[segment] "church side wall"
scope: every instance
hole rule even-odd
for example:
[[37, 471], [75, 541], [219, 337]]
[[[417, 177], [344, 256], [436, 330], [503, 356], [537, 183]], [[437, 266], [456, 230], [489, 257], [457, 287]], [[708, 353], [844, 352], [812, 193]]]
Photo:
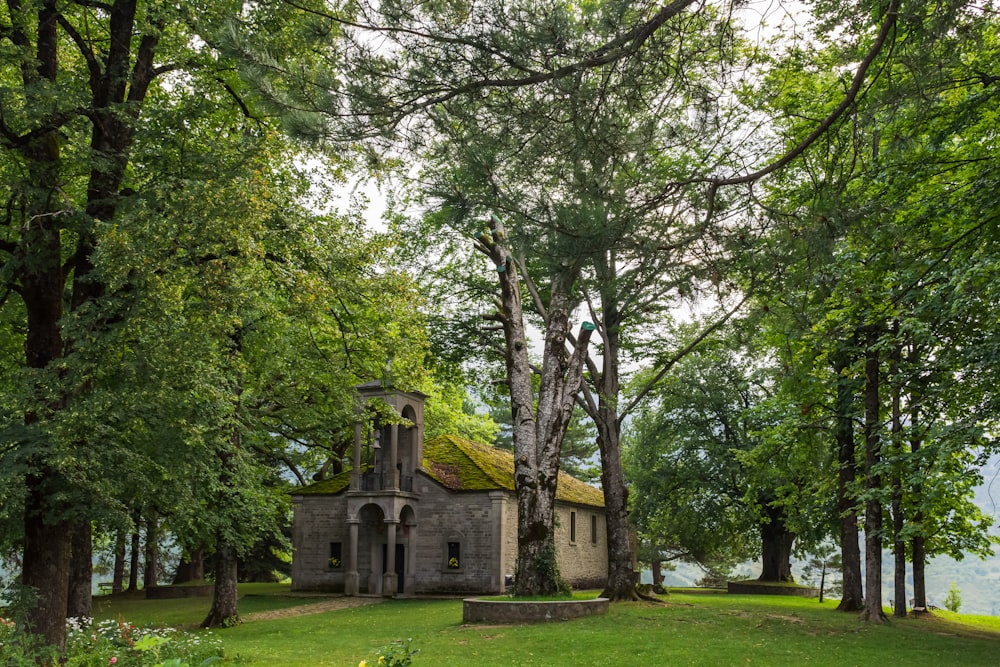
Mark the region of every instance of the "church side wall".
[[[494, 502], [490, 492], [475, 492], [457, 493], [449, 492], [426, 478], [420, 478], [421, 493], [417, 518], [416, 592], [435, 594], [460, 593], [495, 593], [501, 590], [502, 578], [496, 534], [496, 522], [502, 519], [495, 515], [501, 504]], [[457, 544], [458, 567], [449, 566], [449, 543]]]
[[555, 538], [560, 574], [571, 586], [578, 589], [603, 588], [607, 581], [607, 535], [604, 508], [598, 508], [557, 503]]

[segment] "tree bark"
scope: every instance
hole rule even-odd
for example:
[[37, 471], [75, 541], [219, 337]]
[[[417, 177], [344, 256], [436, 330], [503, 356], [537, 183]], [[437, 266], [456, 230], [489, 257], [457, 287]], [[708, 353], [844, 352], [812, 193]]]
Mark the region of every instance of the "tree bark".
[[155, 511], [151, 511], [146, 520], [146, 536], [144, 554], [143, 585], [146, 589], [158, 586], [159, 578], [159, 543], [158, 516]]
[[784, 520], [784, 512], [779, 508], [773, 507], [766, 503], [762, 503], [768, 520], [760, 524], [761, 544], [762, 572], [758, 580], [770, 582], [789, 582], [793, 581], [790, 562], [792, 548], [796, 534], [786, 528]]
[[837, 505], [839, 519], [843, 591], [837, 610], [853, 612], [862, 611], [864, 604], [858, 523], [857, 502], [854, 491], [857, 474], [857, 465], [853, 423], [853, 408], [855, 397], [853, 383], [849, 377], [850, 355], [843, 350], [834, 355], [834, 370], [836, 374], [835, 433], [838, 467]]
[[201, 627], [207, 628], [231, 626], [240, 622], [238, 610], [238, 575], [236, 551], [229, 544], [221, 543], [216, 548], [214, 573], [215, 585], [212, 606]]
[[[890, 431], [893, 457], [892, 466], [891, 497], [894, 567], [894, 592], [893, 613], [894, 617], [905, 617], [907, 612], [906, 579], [906, 545], [902, 535], [904, 526], [902, 476], [903, 458], [901, 398], [902, 390], [899, 367], [901, 355], [901, 346], [896, 342], [890, 354], [890, 375], [892, 383]], [[893, 334], [898, 336], [899, 328], [898, 322], [893, 322]]]
[[140, 550], [141, 546], [140, 525], [141, 521], [139, 512], [134, 512], [135, 527], [131, 535], [131, 544], [129, 564], [129, 583], [128, 590], [134, 592], [138, 590], [138, 580], [140, 565]]
[[71, 543], [71, 559], [67, 607], [67, 618], [92, 618], [92, 598], [93, 560], [92, 529], [90, 521], [78, 521], [73, 524]]
[[607, 580], [601, 595], [613, 601], [638, 599], [637, 577], [631, 543], [628, 516], [628, 495], [621, 455], [621, 421], [617, 408], [621, 392], [620, 379], [620, 331], [621, 319], [616, 296], [617, 268], [613, 253], [597, 262], [598, 278], [604, 287], [601, 291], [602, 318], [599, 330], [603, 346], [600, 370], [588, 356], [587, 361], [595, 391], [589, 392], [585, 386], [582, 406], [594, 422], [598, 435], [597, 442], [601, 458], [601, 477], [604, 494], [607, 538]]
[[865, 597], [861, 618], [866, 621], [880, 623], [886, 620], [882, 604], [882, 526], [883, 510], [880, 495], [882, 488], [882, 479], [878, 471], [881, 455], [879, 378], [878, 327], [871, 325], [866, 329], [865, 348], [865, 419], [864, 424], [865, 446], [865, 475], [867, 499], [865, 503]]
[[[911, 539], [911, 553], [914, 601], [912, 607], [918, 609], [927, 610], [926, 586], [925, 579], [926, 552], [925, 545], [926, 539], [924, 535], [919, 532]], [[910, 425], [911, 432], [910, 443], [911, 454], [916, 455], [922, 445], [922, 438], [918, 430], [920, 422], [920, 413], [917, 400], [911, 396]], [[919, 531], [923, 530], [924, 513], [921, 508], [923, 501], [922, 485], [918, 481], [913, 484], [913, 495], [916, 507], [913, 520]], [[921, 480], [923, 472], [919, 456], [913, 456], [914, 479]]]
[[22, 583], [34, 591], [37, 603], [27, 614], [27, 630], [44, 638], [45, 643], [56, 648], [60, 653], [64, 652], [66, 639], [65, 621], [68, 604], [68, 589], [71, 552], [71, 532], [72, 524], [67, 521], [51, 521], [46, 518], [43, 508], [48, 507], [51, 494], [45, 486], [58, 476], [51, 472], [41, 476], [32, 476], [27, 480], [28, 490], [25, 512], [23, 552]]

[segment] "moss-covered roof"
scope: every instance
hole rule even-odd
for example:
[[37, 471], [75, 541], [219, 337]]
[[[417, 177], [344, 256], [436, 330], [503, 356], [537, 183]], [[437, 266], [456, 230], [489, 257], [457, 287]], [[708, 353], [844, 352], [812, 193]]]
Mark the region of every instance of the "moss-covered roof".
[[[467, 491], [514, 490], [514, 458], [512, 452], [476, 443], [454, 436], [440, 436], [424, 442], [423, 468], [429, 476], [449, 490], [459, 492]], [[599, 507], [604, 507], [604, 492], [560, 471], [557, 489], [557, 499], [564, 502]], [[293, 495], [332, 495], [345, 491], [349, 487], [350, 471], [345, 471], [329, 479], [292, 491]]]
[[[512, 452], [476, 443], [454, 436], [440, 436], [424, 443], [424, 468], [429, 475], [448, 489], [455, 491], [514, 490], [514, 458]], [[603, 507], [604, 503], [603, 492], [561, 471], [557, 487], [557, 499], [564, 502]]]
[[350, 470], [346, 470], [332, 477], [303, 487], [297, 488], [292, 490], [292, 495], [335, 495], [347, 489], [350, 484]]

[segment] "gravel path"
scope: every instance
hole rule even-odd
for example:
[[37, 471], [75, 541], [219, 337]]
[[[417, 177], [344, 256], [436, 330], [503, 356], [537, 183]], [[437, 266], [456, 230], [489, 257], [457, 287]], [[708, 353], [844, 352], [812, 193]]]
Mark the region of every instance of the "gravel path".
[[322, 613], [374, 604], [382, 601], [381, 597], [352, 597], [340, 596], [319, 602], [270, 611], [253, 613], [242, 616], [242, 620], [247, 621], [273, 620], [283, 618]]

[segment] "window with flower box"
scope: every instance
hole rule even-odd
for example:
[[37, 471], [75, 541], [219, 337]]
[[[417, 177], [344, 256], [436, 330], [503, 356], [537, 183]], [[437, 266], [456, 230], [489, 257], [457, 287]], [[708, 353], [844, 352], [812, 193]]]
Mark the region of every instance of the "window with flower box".
[[449, 541], [447, 544], [447, 557], [446, 566], [448, 570], [457, 570], [461, 569], [461, 547], [460, 542], [454, 541]]
[[330, 569], [342, 569], [343, 564], [342, 557], [342, 542], [330, 542], [330, 553], [328, 561], [328, 565]]

